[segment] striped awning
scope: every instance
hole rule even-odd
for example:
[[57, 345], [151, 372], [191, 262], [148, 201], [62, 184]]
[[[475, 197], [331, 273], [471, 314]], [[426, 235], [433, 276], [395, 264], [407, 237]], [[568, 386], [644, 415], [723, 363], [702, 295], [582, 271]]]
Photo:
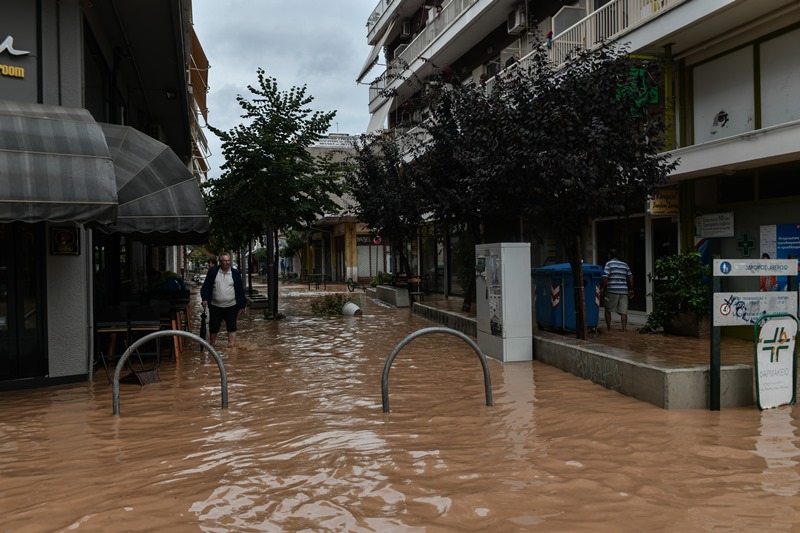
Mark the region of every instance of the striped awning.
[[87, 110], [21, 102], [0, 100], [0, 223], [19, 221], [31, 223], [43, 221], [85, 223], [89, 222], [108, 223], [115, 221], [117, 212], [117, 190], [113, 165], [102, 129]]
[[126, 234], [135, 239], [158, 244], [184, 244], [203, 243], [207, 241], [209, 226], [208, 216], [204, 201], [195, 177], [168, 146], [134, 128], [102, 123], [101, 125], [112, 160], [115, 173], [119, 207], [115, 220], [102, 228], [105, 232]]

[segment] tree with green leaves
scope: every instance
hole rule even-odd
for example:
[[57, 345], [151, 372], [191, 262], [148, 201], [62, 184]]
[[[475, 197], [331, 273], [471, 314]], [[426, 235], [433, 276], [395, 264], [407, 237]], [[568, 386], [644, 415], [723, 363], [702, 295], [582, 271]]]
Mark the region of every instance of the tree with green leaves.
[[272, 258], [272, 265], [268, 272], [270, 311], [277, 315], [277, 278], [279, 259], [276, 243], [277, 231], [305, 227], [319, 217], [340, 210], [332, 197], [342, 194], [343, 188], [339, 167], [331, 162], [329, 157], [316, 158], [307, 150], [327, 132], [336, 112], [313, 111], [309, 106], [313, 101], [305, 86], [281, 91], [275, 78], [266, 76], [264, 69], [257, 69], [257, 85], [247, 87], [253, 97], [237, 96], [237, 102], [242, 109], [244, 122], [225, 132], [209, 125], [210, 130], [222, 140], [222, 152], [225, 157], [221, 177], [209, 180], [207, 187], [207, 203], [212, 232], [222, 246], [239, 249], [256, 237], [264, 240]]
[[651, 88], [661, 85], [661, 66], [659, 62], [628, 56], [623, 46], [605, 44], [594, 50], [580, 52], [557, 71], [544, 58], [544, 53], [534, 56], [531, 69], [520, 69], [519, 77], [526, 83], [516, 83], [513, 78], [502, 84], [501, 94], [508, 99], [519, 121], [530, 126], [517, 131], [516, 154], [524, 164], [516, 167], [533, 185], [530, 214], [534, 220], [546, 226], [563, 244], [574, 277], [577, 337], [583, 339], [587, 337], [583, 271], [582, 267], [585, 237], [593, 220], [603, 217], [623, 216], [642, 211], [647, 201], [668, 179], [669, 173], [677, 166], [664, 151], [664, 124], [661, 110], [650, 111], [648, 96]]
[[437, 201], [429, 206], [435, 219], [512, 227], [507, 222], [525, 217], [557, 236], [565, 248], [574, 275], [578, 338], [587, 337], [582, 265], [585, 235], [593, 219], [642, 211], [646, 201], [666, 179], [675, 165], [664, 153], [664, 125], [657, 114], [651, 114], [646, 104], [660, 78], [660, 63], [627, 56], [623, 47], [605, 44], [595, 50], [581, 51], [557, 69], [550, 63], [544, 47], [536, 47], [536, 52], [516, 67], [494, 78], [490, 86], [465, 86], [442, 78], [440, 97], [431, 108], [432, 118], [424, 124], [417, 172], [423, 176], [428, 197]]
[[351, 196], [355, 202], [354, 208], [355, 216], [368, 225], [374, 234], [389, 242], [398, 253], [405, 272], [410, 274], [410, 267], [404, 252], [404, 244], [415, 237], [417, 229], [422, 222], [427, 200], [419, 186], [413, 163], [408, 156], [401, 140], [389, 135], [362, 135], [354, 147], [354, 153], [350, 159], [351, 171], [347, 174], [346, 181]]

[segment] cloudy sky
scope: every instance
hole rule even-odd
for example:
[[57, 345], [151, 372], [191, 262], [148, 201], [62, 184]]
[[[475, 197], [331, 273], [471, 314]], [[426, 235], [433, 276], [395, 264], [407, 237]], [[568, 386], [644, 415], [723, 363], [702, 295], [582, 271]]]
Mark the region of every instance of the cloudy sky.
[[[210, 63], [208, 105], [208, 122], [225, 131], [240, 123], [241, 110], [235, 100], [237, 95], [251, 97], [246, 85], [256, 84], [256, 69], [262, 67], [268, 76], [276, 78], [281, 91], [295, 87], [307, 86], [307, 95], [313, 96], [312, 110], [325, 112], [337, 110], [329, 133], [359, 134], [365, 131], [369, 122], [367, 86], [356, 84], [355, 80], [370, 51], [366, 37], [366, 22], [378, 0], [193, 0], [193, 17], [194, 27]], [[223, 163], [219, 141], [210, 131], [205, 130], [211, 152], [211, 177], [218, 177]]]

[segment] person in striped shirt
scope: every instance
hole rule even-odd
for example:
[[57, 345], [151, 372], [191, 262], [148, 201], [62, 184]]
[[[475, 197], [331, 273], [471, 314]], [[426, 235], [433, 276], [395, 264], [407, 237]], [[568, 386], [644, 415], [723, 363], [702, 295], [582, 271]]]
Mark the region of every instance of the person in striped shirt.
[[617, 257], [616, 249], [610, 249], [609, 254], [609, 260], [605, 265], [601, 285], [601, 291], [604, 295], [605, 319], [608, 331], [611, 331], [612, 313], [617, 312], [620, 317], [622, 331], [625, 332], [627, 328], [627, 315], [629, 298], [633, 298], [634, 294], [633, 275], [628, 265]]

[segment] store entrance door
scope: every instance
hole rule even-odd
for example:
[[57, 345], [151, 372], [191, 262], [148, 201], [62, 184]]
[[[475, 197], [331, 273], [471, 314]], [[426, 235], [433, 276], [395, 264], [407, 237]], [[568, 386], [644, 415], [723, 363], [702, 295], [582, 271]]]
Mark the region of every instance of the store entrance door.
[[630, 216], [632, 217], [599, 221], [595, 225], [598, 264], [604, 265], [609, 257], [609, 250], [613, 249], [617, 251], [618, 259], [622, 260], [628, 264], [633, 274], [635, 295], [629, 302], [629, 311], [646, 312], [646, 293], [645, 289], [646, 273], [645, 220], [644, 216]]
[[44, 254], [44, 224], [34, 224], [13, 223], [0, 225], [0, 381], [39, 377], [47, 375], [47, 362], [45, 334], [44, 279], [45, 259]]
[[651, 228], [652, 258], [652, 265], [654, 266], [657, 260], [678, 253], [678, 225], [675, 219], [668, 217], [661, 218], [652, 218], [650, 222]]

